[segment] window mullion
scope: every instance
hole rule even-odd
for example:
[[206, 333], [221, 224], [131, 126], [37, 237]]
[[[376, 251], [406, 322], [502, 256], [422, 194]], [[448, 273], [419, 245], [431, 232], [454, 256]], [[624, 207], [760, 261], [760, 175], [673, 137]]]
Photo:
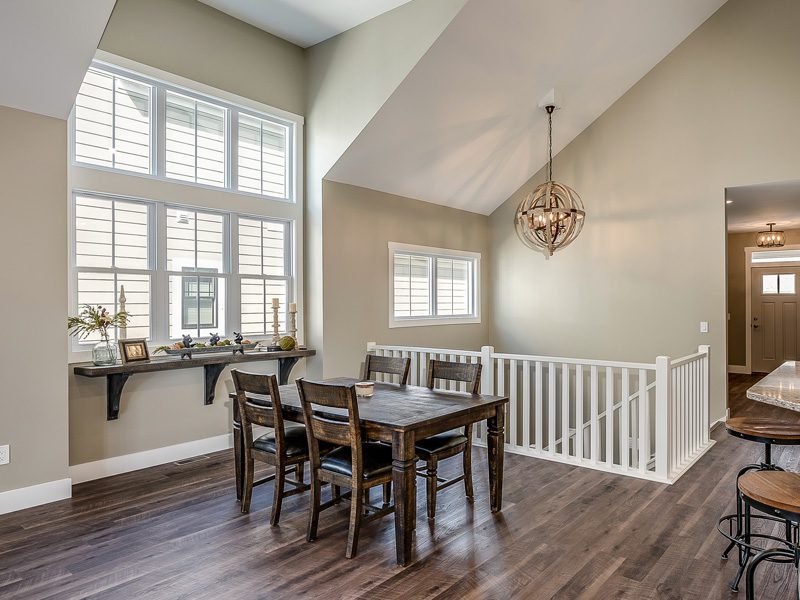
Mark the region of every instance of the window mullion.
[[153, 88], [156, 92], [156, 109], [155, 140], [154, 147], [156, 158], [156, 176], [166, 178], [166, 94], [161, 87], [157, 86]]
[[431, 269], [431, 273], [430, 290], [429, 294], [430, 298], [429, 312], [430, 316], [435, 316], [438, 312], [437, 282], [438, 272], [438, 266], [436, 257], [430, 257]]
[[238, 124], [239, 114], [237, 110], [229, 108], [226, 112], [227, 117], [226, 130], [226, 188], [232, 190], [236, 190], [238, 186]]
[[229, 276], [226, 285], [226, 327], [230, 332], [237, 331], [241, 332], [241, 280], [239, 263], [238, 240], [239, 220], [237, 214], [231, 214], [226, 232], [227, 236], [227, 241], [224, 252], [228, 253]]

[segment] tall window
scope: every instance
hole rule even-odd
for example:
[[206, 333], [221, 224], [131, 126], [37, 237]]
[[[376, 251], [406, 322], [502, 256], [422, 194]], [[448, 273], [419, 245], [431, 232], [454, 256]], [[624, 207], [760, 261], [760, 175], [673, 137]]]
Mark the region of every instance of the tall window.
[[242, 332], [250, 335], [269, 334], [273, 332], [272, 299], [277, 298], [280, 306], [279, 315], [280, 331], [287, 331], [286, 323], [291, 277], [290, 231], [288, 223], [262, 219], [240, 218], [238, 220], [238, 259], [241, 288], [241, 314]]
[[137, 173], [157, 178], [181, 181], [276, 199], [294, 201], [293, 142], [296, 122], [273, 115], [255, 112], [230, 102], [149, 78], [140, 74], [95, 61], [85, 77], [76, 101], [73, 129], [72, 159], [75, 163]]
[[[74, 258], [76, 282], [77, 307], [85, 305], [102, 305], [116, 312], [119, 308], [118, 303], [120, 293], [124, 288], [127, 311], [134, 315], [128, 330], [129, 337], [150, 337], [150, 303], [151, 299], [152, 263], [150, 226], [152, 206], [147, 203], [124, 200], [115, 200], [79, 194], [75, 199], [74, 248]], [[98, 341], [100, 336], [95, 336], [86, 341]]]
[[479, 283], [480, 254], [476, 253], [390, 243], [389, 248], [390, 257], [391, 289], [390, 327], [438, 324], [480, 322]]

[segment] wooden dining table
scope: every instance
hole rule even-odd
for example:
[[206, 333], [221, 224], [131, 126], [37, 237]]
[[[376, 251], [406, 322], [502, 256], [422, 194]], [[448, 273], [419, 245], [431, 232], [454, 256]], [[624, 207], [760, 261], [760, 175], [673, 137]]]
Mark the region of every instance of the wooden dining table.
[[[359, 413], [363, 436], [366, 440], [387, 442], [392, 445], [396, 552], [397, 564], [404, 566], [411, 562], [413, 555], [413, 536], [416, 520], [416, 440], [481, 421], [487, 420], [488, 472], [491, 511], [501, 511], [502, 503], [505, 414], [508, 397], [466, 393], [406, 385], [376, 382], [374, 396], [367, 398], [359, 398]], [[285, 420], [303, 423], [303, 415], [296, 385], [291, 384], [279, 387]], [[241, 494], [242, 476], [241, 428], [235, 427], [237, 494]], [[325, 382], [351, 385], [359, 380], [349, 378], [336, 378]], [[234, 401], [234, 423], [239, 424], [238, 407]], [[268, 397], [251, 396], [252, 401], [264, 403]], [[338, 409], [327, 409], [334, 415]]]

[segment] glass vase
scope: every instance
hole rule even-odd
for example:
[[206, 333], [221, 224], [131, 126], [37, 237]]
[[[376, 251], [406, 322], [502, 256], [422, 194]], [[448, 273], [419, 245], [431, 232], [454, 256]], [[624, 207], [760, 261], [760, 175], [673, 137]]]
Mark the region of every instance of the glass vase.
[[107, 340], [103, 340], [95, 345], [92, 350], [92, 356], [93, 364], [97, 366], [105, 366], [114, 365], [116, 362], [116, 348]]

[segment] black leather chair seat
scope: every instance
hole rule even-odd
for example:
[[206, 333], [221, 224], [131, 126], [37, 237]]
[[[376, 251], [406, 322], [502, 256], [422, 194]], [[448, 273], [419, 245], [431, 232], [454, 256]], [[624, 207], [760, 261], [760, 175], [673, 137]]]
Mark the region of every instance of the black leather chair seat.
[[[308, 454], [308, 445], [305, 426], [300, 424], [285, 424], [284, 429], [284, 439], [286, 455], [289, 458]], [[276, 454], [276, 443], [274, 433], [269, 433], [261, 436], [253, 441], [253, 447], [263, 451]]]
[[416, 441], [415, 446], [417, 453], [420, 457], [426, 457], [431, 454], [440, 452], [455, 448], [468, 443], [468, 439], [464, 434], [462, 430], [453, 430]]
[[[364, 479], [370, 479], [390, 472], [392, 468], [392, 447], [379, 443], [367, 442], [362, 445], [363, 475]], [[320, 467], [325, 470], [352, 477], [352, 456], [350, 447], [341, 447], [334, 450], [322, 458], [320, 462]]]

